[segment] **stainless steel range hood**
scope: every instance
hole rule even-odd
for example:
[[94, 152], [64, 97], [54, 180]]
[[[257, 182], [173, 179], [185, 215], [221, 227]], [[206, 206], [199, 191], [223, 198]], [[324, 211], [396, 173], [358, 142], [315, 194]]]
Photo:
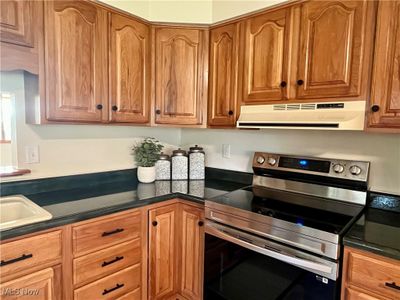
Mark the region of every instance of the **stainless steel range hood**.
[[242, 106], [240, 116], [237, 122], [237, 128], [252, 128], [261, 129], [265, 128], [308, 129], [331, 130], [363, 130], [364, 126], [366, 101], [338, 101], [334, 102], [297, 103], [262, 105], [252, 105]]

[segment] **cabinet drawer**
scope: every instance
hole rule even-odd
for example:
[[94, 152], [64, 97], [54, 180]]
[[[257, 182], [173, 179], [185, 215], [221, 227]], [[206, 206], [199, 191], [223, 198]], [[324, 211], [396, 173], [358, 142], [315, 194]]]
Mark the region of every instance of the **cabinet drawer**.
[[141, 259], [141, 239], [135, 239], [137, 240], [130, 241], [95, 252], [78, 258], [74, 260], [74, 285], [81, 285], [111, 274], [128, 266], [140, 263]]
[[61, 259], [62, 253], [61, 242], [62, 232], [60, 230], [31, 237], [2, 244], [0, 246], [1, 267], [0, 268], [2, 277], [12, 274], [49, 262]]
[[78, 256], [104, 248], [108, 247], [115, 244], [140, 237], [141, 229], [141, 210], [136, 211], [125, 214], [112, 217], [107, 217], [100, 220], [73, 227], [73, 246], [74, 256]]
[[400, 297], [400, 291], [393, 287], [389, 287], [394, 283], [398, 286], [400, 286], [400, 262], [377, 256], [368, 253], [364, 254], [358, 251], [353, 253], [353, 249], [351, 252], [348, 252], [348, 270], [347, 274], [348, 278], [348, 283], [387, 297], [395, 299], [396, 297]]
[[122, 296], [117, 299], [118, 300], [140, 300], [141, 298], [141, 288], [137, 288], [137, 289]]
[[94, 282], [74, 291], [74, 300], [103, 299], [101, 300], [114, 299], [123, 295], [140, 287], [141, 277], [141, 265], [137, 264], [118, 272]]

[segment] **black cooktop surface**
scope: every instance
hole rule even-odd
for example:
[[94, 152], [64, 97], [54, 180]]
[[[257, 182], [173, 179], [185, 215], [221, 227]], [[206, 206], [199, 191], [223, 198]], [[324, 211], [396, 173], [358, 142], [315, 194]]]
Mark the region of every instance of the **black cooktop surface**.
[[335, 234], [342, 234], [352, 224], [356, 217], [360, 214], [364, 207], [361, 205], [347, 203], [314, 196], [268, 188], [260, 187], [250, 187], [239, 190], [213, 198], [211, 201], [270, 217], [295, 224], [300, 227], [304, 226]]

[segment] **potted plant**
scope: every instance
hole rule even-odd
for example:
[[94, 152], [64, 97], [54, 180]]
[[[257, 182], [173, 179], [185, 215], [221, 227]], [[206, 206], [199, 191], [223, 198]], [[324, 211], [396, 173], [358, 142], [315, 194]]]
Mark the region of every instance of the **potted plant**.
[[145, 183], [150, 183], [155, 181], [155, 164], [159, 157], [160, 153], [164, 146], [160, 142], [154, 138], [147, 137], [140, 143], [133, 147], [133, 154], [138, 167], [138, 173], [137, 173], [139, 181]]

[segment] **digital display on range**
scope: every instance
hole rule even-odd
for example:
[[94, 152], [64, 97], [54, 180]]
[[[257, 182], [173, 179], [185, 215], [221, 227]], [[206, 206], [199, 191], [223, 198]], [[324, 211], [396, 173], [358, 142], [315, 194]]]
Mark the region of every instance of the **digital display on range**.
[[330, 161], [315, 160], [309, 159], [301, 159], [281, 156], [279, 160], [279, 167], [287, 168], [304, 170], [325, 173], [329, 173], [330, 169]]

